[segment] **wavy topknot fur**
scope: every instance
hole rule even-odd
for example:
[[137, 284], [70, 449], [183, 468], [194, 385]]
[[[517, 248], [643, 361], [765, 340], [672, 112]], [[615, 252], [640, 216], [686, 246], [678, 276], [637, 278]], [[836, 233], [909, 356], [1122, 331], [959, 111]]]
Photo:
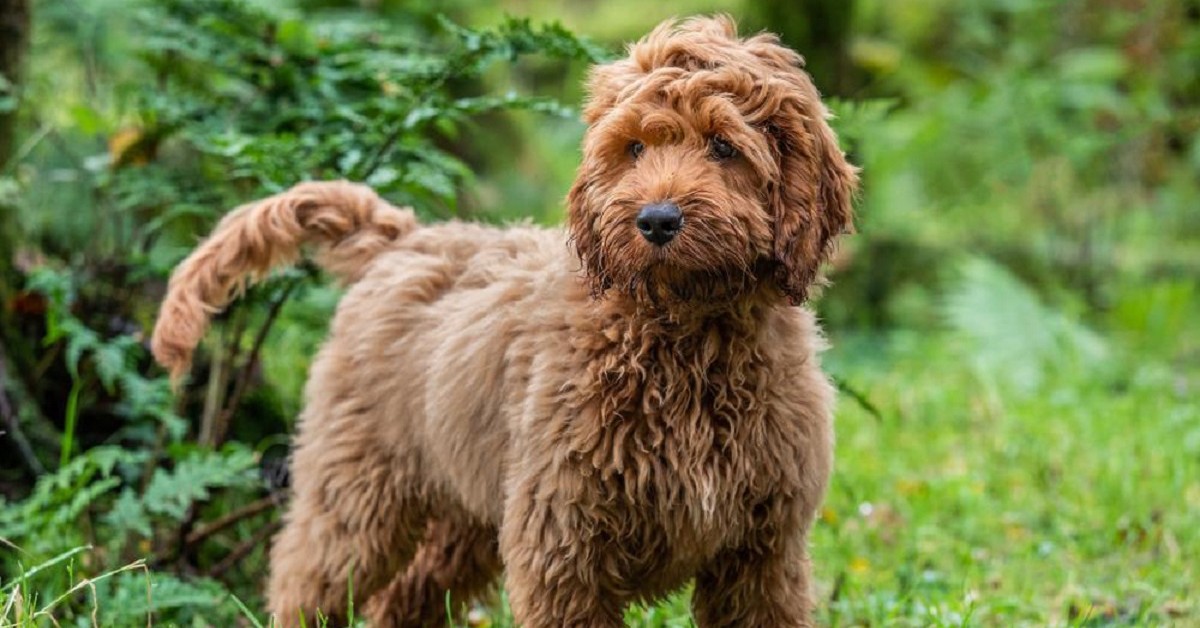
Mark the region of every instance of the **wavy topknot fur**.
[[[456, 607], [489, 589], [502, 571], [515, 618], [525, 627], [620, 626], [626, 604], [659, 597], [694, 579], [693, 609], [698, 626], [802, 626], [811, 624], [806, 534], [823, 497], [831, 468], [833, 392], [819, 368], [820, 334], [811, 312], [802, 307], [838, 234], [850, 229], [856, 171], [844, 158], [800, 57], [767, 33], [739, 39], [732, 20], [722, 16], [665, 23], [630, 48], [627, 58], [592, 69], [582, 164], [568, 198], [567, 231], [522, 227], [499, 229], [462, 223], [418, 226], [410, 210], [391, 207], [366, 187], [343, 182], [309, 183], [230, 213], [174, 274], [153, 338], [154, 355], [177, 375], [184, 372], [212, 314], [223, 308], [245, 283], [297, 258], [304, 244], [316, 245], [317, 261], [348, 284], [327, 341], [312, 365], [292, 466], [294, 496], [272, 550], [268, 601], [280, 625], [293, 626], [317, 613], [344, 620], [350, 587], [376, 626], [443, 626], [447, 595]], [[676, 207], [681, 223], [668, 241], [654, 244], [638, 230], [638, 214], [648, 205]]]

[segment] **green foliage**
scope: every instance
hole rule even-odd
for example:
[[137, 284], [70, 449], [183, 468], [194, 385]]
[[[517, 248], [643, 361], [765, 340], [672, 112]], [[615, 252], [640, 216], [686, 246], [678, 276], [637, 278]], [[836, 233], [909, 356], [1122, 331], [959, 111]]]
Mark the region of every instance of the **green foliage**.
[[1034, 292], [998, 265], [982, 258], [973, 258], [963, 264], [958, 277], [947, 289], [945, 308], [948, 324], [965, 339], [964, 353], [980, 377], [992, 384], [1009, 384], [1025, 394], [1036, 392], [1043, 382], [1046, 368], [1072, 369], [1076, 380], [1098, 375], [1096, 367], [1103, 364], [1110, 353], [1103, 340], [1090, 330], [1060, 312], [1043, 304]]
[[[65, 405], [48, 414], [61, 461], [57, 469], [39, 479], [27, 496], [0, 508], [1, 565], [5, 574], [16, 574], [0, 624], [48, 617], [75, 622], [95, 613], [103, 625], [139, 624], [152, 612], [157, 621], [229, 623], [245, 608], [215, 579], [171, 573], [224, 573], [230, 544], [278, 516], [268, 510], [192, 542], [181, 531], [232, 510], [265, 488], [257, 473], [259, 455], [238, 441], [215, 450], [195, 444], [189, 436], [218, 420], [237, 422], [240, 383], [210, 381], [174, 396], [167, 378], [151, 368], [143, 331], [168, 270], [221, 213], [237, 201], [277, 191], [307, 177], [366, 180], [395, 202], [415, 204], [426, 215], [455, 213], [460, 190], [472, 173], [454, 149], [462, 129], [477, 117], [515, 109], [560, 118], [572, 112], [552, 99], [480, 88], [485, 71], [534, 55], [551, 60], [595, 60], [605, 53], [560, 26], [510, 18], [494, 28], [472, 30], [441, 19], [435, 31], [389, 28], [361, 15], [343, 14], [317, 20], [286, 10], [232, 0], [137, 3], [127, 23], [116, 21], [103, 0], [83, 0], [46, 9], [50, 42], [82, 49], [96, 64], [86, 68], [85, 97], [63, 100], [73, 87], [35, 67], [27, 97], [62, 103], [57, 110], [30, 110], [33, 125], [43, 128], [17, 154], [24, 162], [2, 187], [5, 203], [17, 206], [26, 247], [38, 250], [20, 297], [43, 309], [32, 351], [65, 381]], [[275, 321], [255, 306], [298, 293], [297, 303], [283, 310], [281, 327], [303, 330], [322, 326], [337, 294], [301, 286], [313, 273], [290, 272], [281, 291], [269, 285], [232, 313], [209, 362], [207, 376], [247, 379], [257, 362], [257, 343]], [[93, 15], [97, 22], [139, 33], [129, 49], [85, 36], [70, 11]], [[88, 207], [68, 220], [48, 220], [38, 209], [63, 205]], [[106, 136], [103, 151], [78, 160], [60, 147], [66, 142], [94, 152], [96, 135]], [[190, 420], [189, 398], [205, 389], [202, 428]], [[262, 386], [255, 378], [245, 403], [262, 409]], [[109, 422], [109, 444], [99, 445], [91, 424]], [[33, 395], [54, 396], [54, 379], [42, 377]], [[285, 369], [304, 370], [307, 351]], [[312, 332], [303, 332], [300, 348], [311, 345]], [[72, 176], [49, 185], [66, 168]], [[247, 589], [256, 592], [258, 568]]]
[[144, 537], [152, 536], [151, 518], [167, 522], [181, 522], [187, 517], [189, 509], [194, 503], [208, 501], [214, 489], [229, 488], [253, 489], [259, 483], [253, 471], [256, 467], [256, 458], [252, 451], [232, 446], [221, 453], [193, 451], [176, 463], [174, 470], [157, 470], [141, 496], [131, 488], [125, 489], [101, 519], [116, 531], [118, 543], [123, 535], [132, 532]]
[[300, 18], [280, 18], [236, 2], [180, 2], [167, 3], [168, 19], [153, 22], [159, 27], [143, 51], [151, 67], [166, 77], [167, 91], [148, 96], [142, 116], [153, 124], [149, 135], [182, 127], [182, 136], [203, 154], [227, 165], [227, 175], [249, 179], [266, 190], [282, 190], [300, 177], [324, 178], [343, 177], [364, 181], [402, 202], [453, 208], [459, 184], [470, 174], [467, 166], [434, 142], [435, 133], [451, 133], [467, 118], [494, 110], [524, 108], [559, 115], [570, 113], [551, 100], [514, 94], [456, 97], [446, 90], [447, 83], [477, 77], [492, 64], [537, 52], [565, 58], [591, 59], [599, 53], [560, 27], [534, 28], [529, 21], [510, 20], [496, 29], [477, 31], [445, 24], [447, 35], [435, 40], [412, 38], [351, 22], [308, 22]]
[[[1200, 239], [1195, 209], [1200, 200], [1200, 169], [1194, 159], [1200, 122], [1195, 64], [1185, 61], [1200, 49], [1200, 32], [1177, 3], [1148, 0], [1137, 10], [1098, 10], [1088, 1], [1018, 2], [998, 0], [957, 4], [938, 2], [921, 11], [886, 2], [862, 2], [856, 19], [861, 23], [852, 54], [875, 73], [874, 102], [832, 102], [839, 129], [851, 140], [852, 158], [864, 168], [865, 193], [859, 206], [859, 236], [848, 241], [851, 257], [824, 307], [835, 323], [865, 322], [879, 326], [936, 324], [938, 305], [929, 287], [943, 279], [938, 267], [955, 267], [962, 251], [995, 258], [1043, 291], [1072, 291], [1090, 310], [1104, 310], [1118, 297], [1119, 276], [1194, 277], [1200, 270], [1195, 251]], [[856, 301], [868, 293], [876, 301], [866, 304]]]
[[18, 101], [13, 84], [7, 77], [0, 75], [0, 114], [15, 111], [18, 105]]
[[[76, 399], [85, 378], [95, 375], [108, 395], [120, 393], [121, 399], [115, 410], [134, 425], [140, 420], [148, 419], [163, 425], [175, 440], [182, 439], [186, 422], [173, 411], [169, 382], [163, 377], [148, 377], [139, 371], [139, 364], [144, 361], [145, 355], [138, 333], [119, 335], [106, 339], [70, 312], [77, 295], [74, 275], [42, 266], [30, 276], [27, 286], [30, 290], [42, 293], [47, 299], [45, 345], [64, 344], [64, 364], [73, 382], [71, 396]], [[62, 450], [63, 462], [70, 457], [76, 415], [71, 411], [67, 417]], [[81, 368], [86, 358], [91, 370], [81, 373]], [[67, 409], [72, 410], [75, 404], [69, 404]]]
[[[120, 485], [121, 480], [116, 474], [118, 465], [140, 464], [144, 459], [145, 454], [114, 447], [97, 447], [89, 450], [52, 474], [41, 478], [28, 498], [16, 504], [6, 504], [0, 512], [0, 537], [12, 543], [30, 542], [48, 547], [50, 551], [80, 544], [81, 538], [76, 523], [78, 518], [96, 499]], [[24, 550], [36, 554], [45, 553], [41, 547], [32, 547]]]
[[232, 622], [239, 614], [226, 589], [215, 581], [203, 578], [184, 581], [168, 574], [132, 571], [119, 574], [97, 588], [97, 597], [105, 602], [99, 606], [102, 626], [112, 626], [145, 624], [147, 618], [173, 617], [182, 625], [198, 620], [212, 625], [219, 621]]
[[[122, 563], [127, 537], [131, 534], [150, 541], [169, 538], [188, 516], [189, 509], [212, 498], [215, 491], [257, 488], [256, 455], [242, 446], [231, 445], [219, 452], [190, 450], [169, 468], [155, 468], [147, 452], [108, 446], [91, 448], [57, 471], [40, 479], [30, 497], [13, 504], [0, 504], [0, 538], [16, 552], [5, 561], [20, 576], [2, 586], [16, 588], [25, 599], [56, 599], [62, 595], [62, 588], [85, 583], [90, 587], [112, 575], [117, 575], [95, 589], [97, 599], [105, 599], [101, 614], [107, 620], [101, 625], [122, 625], [145, 616], [152, 610], [161, 613], [183, 609], [185, 617], [197, 613], [211, 621], [220, 614], [210, 607], [227, 600], [227, 591], [213, 580], [203, 579], [183, 581], [168, 574], [150, 573], [140, 562]], [[74, 548], [31, 569], [22, 570], [20, 565], [66, 547]], [[84, 610], [57, 604], [51, 616], [64, 619]], [[106, 548], [95, 553], [87, 543], [91, 537], [105, 540]], [[66, 582], [57, 569], [69, 559], [73, 565]], [[80, 521], [90, 521], [89, 529], [80, 527]], [[73, 562], [86, 558], [86, 566]], [[148, 469], [151, 477], [141, 475]], [[132, 564], [137, 571], [125, 569]]]
[[[27, 554], [36, 556], [84, 541], [77, 523], [88, 510], [105, 512], [98, 520], [112, 529], [103, 536], [119, 545], [127, 533], [135, 532], [144, 537], [152, 536], [152, 524], [176, 525], [183, 520], [194, 503], [206, 501], [214, 490], [232, 488], [252, 489], [259, 484], [253, 471], [256, 465], [256, 455], [242, 446], [231, 445], [220, 452], [189, 451], [170, 469], [151, 469], [151, 477], [142, 478], [149, 455], [144, 451], [105, 446], [91, 448], [55, 472], [42, 477], [28, 498], [7, 506], [0, 514], [0, 537], [18, 546]], [[136, 489], [137, 481], [148, 480], [143, 490]], [[114, 498], [117, 489], [124, 485], [124, 489]]]

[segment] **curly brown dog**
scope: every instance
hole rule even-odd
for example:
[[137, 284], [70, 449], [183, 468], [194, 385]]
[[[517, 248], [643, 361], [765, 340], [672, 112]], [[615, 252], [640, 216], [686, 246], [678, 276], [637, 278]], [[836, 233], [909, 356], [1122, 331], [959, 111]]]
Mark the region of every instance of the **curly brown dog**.
[[739, 39], [731, 19], [718, 17], [665, 23], [631, 47], [627, 58], [592, 69], [582, 164], [570, 193], [567, 230], [489, 227], [455, 222], [420, 227], [410, 210], [394, 208], [363, 186], [342, 182], [310, 183], [231, 212], [174, 274], [154, 335], [154, 355], [177, 376], [185, 371], [209, 321], [248, 280], [295, 260], [303, 244], [313, 244], [320, 264], [349, 285], [324, 346], [312, 366], [292, 465], [294, 497], [271, 553], [269, 605], [280, 624], [296, 626], [302, 614], [345, 617], [350, 586], [376, 625], [444, 626], [447, 594], [457, 605], [488, 590], [502, 571], [516, 621], [525, 627], [621, 626], [625, 605], [662, 596], [694, 579], [693, 610], [699, 626], [797, 627], [812, 624], [806, 536], [826, 489], [831, 467], [833, 390], [819, 368], [820, 331], [804, 302], [837, 235], [849, 229], [857, 174], [844, 158], [800, 57], [767, 33]]

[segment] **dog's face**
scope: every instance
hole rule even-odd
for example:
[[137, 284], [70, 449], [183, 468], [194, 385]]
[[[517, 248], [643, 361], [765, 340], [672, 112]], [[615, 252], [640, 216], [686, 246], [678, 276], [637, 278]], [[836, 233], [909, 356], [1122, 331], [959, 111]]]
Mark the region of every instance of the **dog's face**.
[[851, 201], [857, 185], [856, 169], [847, 163], [825, 118], [827, 114], [799, 56], [766, 34], [740, 40], [729, 17], [663, 23], [631, 48], [628, 58], [593, 68], [589, 81], [590, 99], [583, 114], [588, 125], [579, 173], [568, 197], [568, 229], [596, 293], [618, 288], [641, 299], [690, 301], [733, 298], [766, 281], [795, 304], [803, 301], [837, 235], [852, 228]]

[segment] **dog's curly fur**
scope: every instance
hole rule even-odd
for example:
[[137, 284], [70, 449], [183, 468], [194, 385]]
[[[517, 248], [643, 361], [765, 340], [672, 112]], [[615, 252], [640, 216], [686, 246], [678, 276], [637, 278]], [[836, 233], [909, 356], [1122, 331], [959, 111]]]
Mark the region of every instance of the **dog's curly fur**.
[[[271, 553], [269, 605], [282, 625], [297, 625], [301, 614], [344, 615], [349, 581], [377, 625], [428, 626], [444, 624], [446, 593], [457, 603], [486, 591], [503, 570], [514, 616], [524, 627], [620, 626], [626, 604], [659, 597], [695, 578], [694, 613], [699, 626], [795, 626], [811, 624], [806, 536], [831, 472], [833, 390], [817, 364], [822, 337], [804, 302], [837, 235], [849, 229], [857, 172], [844, 158], [800, 58], [767, 33], [740, 39], [729, 17], [667, 22], [630, 47], [628, 57], [592, 70], [582, 166], [568, 199], [568, 232], [530, 227], [499, 229], [462, 223], [419, 226], [410, 210], [392, 207], [363, 186], [343, 182], [309, 183], [231, 212], [173, 275], [153, 339], [154, 354], [177, 376], [184, 372], [209, 320], [246, 282], [296, 258], [303, 244], [314, 244], [320, 264], [350, 285], [311, 372], [292, 464], [294, 497]], [[649, 243], [634, 226], [640, 207], [662, 201], [678, 203], [686, 220], [677, 237], [662, 247]], [[714, 136], [735, 147], [736, 155], [711, 152]]]

